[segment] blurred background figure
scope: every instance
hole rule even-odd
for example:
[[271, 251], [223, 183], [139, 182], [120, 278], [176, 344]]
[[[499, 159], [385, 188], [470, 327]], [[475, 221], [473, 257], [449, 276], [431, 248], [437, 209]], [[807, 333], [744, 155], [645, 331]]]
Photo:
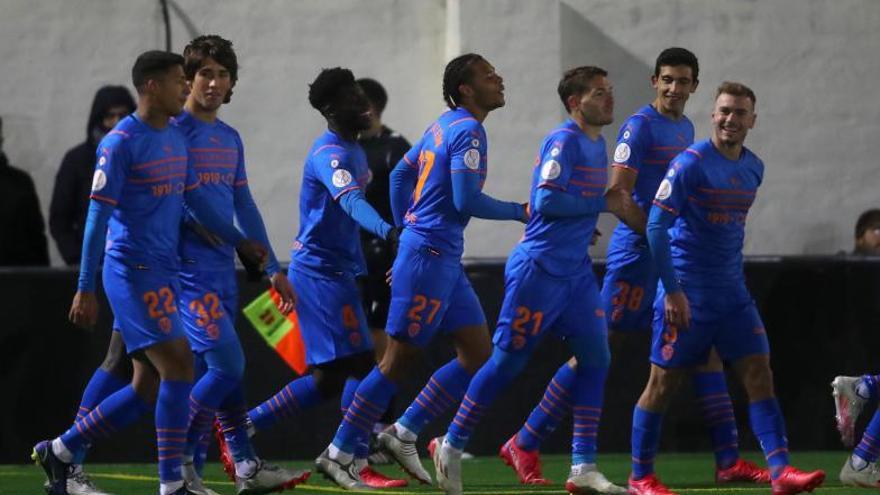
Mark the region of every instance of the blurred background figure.
[[72, 149], [68, 150], [63, 159], [56, 176], [49, 213], [50, 232], [66, 265], [79, 265], [84, 228], [92, 182], [97, 146], [100, 141], [121, 119], [134, 111], [135, 103], [128, 89], [122, 86], [103, 86], [95, 94], [87, 124], [86, 140]]
[[880, 209], [870, 209], [865, 211], [859, 216], [855, 226], [855, 242], [853, 254], [867, 256], [880, 256]]
[[0, 266], [47, 266], [49, 262], [47, 241], [44, 231], [45, 227], [35, 186], [29, 174], [22, 170], [11, 166], [6, 155], [2, 150], [3, 140], [3, 121], [0, 117]]

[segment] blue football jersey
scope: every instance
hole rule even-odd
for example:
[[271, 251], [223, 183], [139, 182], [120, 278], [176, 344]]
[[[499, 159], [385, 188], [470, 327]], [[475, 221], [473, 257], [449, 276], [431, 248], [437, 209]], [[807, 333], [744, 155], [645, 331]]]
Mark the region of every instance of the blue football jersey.
[[[600, 136], [593, 142], [572, 119], [568, 119], [545, 137], [542, 143], [533, 173], [530, 196], [530, 204], [536, 204], [536, 194], [539, 188], [549, 188], [580, 197], [598, 197], [603, 195], [607, 181], [607, 158], [604, 138]], [[591, 270], [591, 262], [588, 251], [592, 235], [595, 229], [598, 214], [559, 218], [548, 218], [538, 212], [533, 211], [519, 246], [546, 271], [554, 275], [563, 276], [581, 273], [585, 270]]]
[[92, 199], [114, 205], [115, 209], [109, 219], [105, 250], [106, 255], [127, 264], [140, 264], [159, 269], [178, 270], [178, 259], [179, 229], [183, 214], [183, 190], [199, 186], [193, 171], [188, 165], [185, 136], [170, 125], [162, 129], [155, 129], [139, 119], [136, 114], [131, 114], [118, 123], [116, 127], [103, 138], [97, 149], [97, 160], [91, 194]]
[[[248, 184], [244, 163], [243, 144], [237, 131], [228, 125], [219, 120], [212, 123], [204, 122], [185, 112], [171, 122], [186, 136], [190, 164], [201, 187], [205, 189], [212, 208], [221, 218], [232, 224], [235, 212], [234, 199], [234, 189]], [[234, 262], [234, 247], [224, 242], [218, 245], [210, 243], [192, 228], [184, 224], [181, 235], [180, 255], [185, 261], [198, 264], [201, 268], [210, 270], [230, 268]], [[190, 224], [196, 221], [189, 215], [185, 223]]]
[[764, 165], [758, 157], [744, 147], [738, 160], [732, 161], [721, 155], [709, 139], [694, 144], [674, 159], [658, 189], [653, 204], [678, 216], [670, 231], [672, 259], [677, 276], [684, 287], [709, 287], [714, 288], [737, 287], [744, 283], [742, 247], [744, 242], [746, 218], [763, 177]]
[[[694, 126], [688, 118], [683, 115], [677, 122], [661, 114], [651, 105], [646, 105], [626, 120], [619, 130], [612, 166], [629, 169], [638, 174], [633, 191], [633, 200], [647, 213], [650, 209], [654, 196], [671, 160], [694, 142]], [[625, 249], [636, 244], [643, 244], [643, 236], [636, 233], [623, 222], [619, 222], [609, 242], [609, 259], [617, 249]]]
[[412, 167], [419, 169], [418, 179], [404, 221], [406, 229], [402, 242], [419, 244], [425, 243], [450, 255], [462, 256], [464, 242], [463, 233], [470, 217], [462, 214], [454, 207], [451, 176], [456, 173], [479, 174], [481, 189], [487, 176], [487, 143], [486, 134], [482, 124], [464, 108], [458, 108], [444, 113], [430, 126], [422, 137], [404, 156], [404, 161]]
[[360, 275], [366, 273], [364, 258], [361, 249], [359, 232], [360, 226], [342, 209], [337, 200], [348, 191], [365, 188], [369, 175], [369, 170], [364, 152], [360, 145], [353, 141], [346, 141], [329, 129], [315, 141], [305, 161], [299, 205], [300, 230], [293, 242], [291, 257], [295, 267], [305, 267], [321, 273]]

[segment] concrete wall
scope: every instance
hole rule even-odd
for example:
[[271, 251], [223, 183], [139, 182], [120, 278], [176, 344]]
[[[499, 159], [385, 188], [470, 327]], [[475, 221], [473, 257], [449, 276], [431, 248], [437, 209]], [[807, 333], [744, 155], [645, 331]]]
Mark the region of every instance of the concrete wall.
[[[508, 106], [493, 113], [485, 123], [490, 137], [490, 172], [486, 191], [503, 198], [525, 200], [533, 158], [542, 135], [564, 116], [554, 90], [562, 69], [587, 62], [608, 68], [616, 86], [618, 122], [652, 97], [648, 79], [658, 50], [671, 45], [690, 47], [700, 57], [702, 85], [687, 107], [699, 138], [707, 136], [713, 89], [724, 78], [751, 84], [758, 94], [758, 125], [746, 143], [767, 163], [765, 183], [750, 217], [746, 249], [749, 254], [827, 253], [850, 247], [852, 225], [860, 210], [879, 205], [877, 168], [868, 152], [871, 140], [880, 134], [880, 100], [871, 96], [880, 71], [876, 53], [880, 46], [880, 3], [873, 0], [795, 0], [707, 2], [703, 0], [408, 0], [285, 0], [237, 1], [177, 0], [172, 2], [173, 49], [180, 50], [194, 34], [216, 32], [234, 40], [243, 67], [233, 101], [220, 116], [240, 130], [246, 145], [252, 187], [280, 258], [289, 259], [288, 244], [297, 227], [297, 201], [302, 159], [323, 121], [306, 103], [306, 86], [321, 67], [340, 65], [385, 82], [391, 98], [384, 120], [413, 140], [444, 107], [440, 93], [443, 64], [462, 51], [481, 51], [505, 78]], [[46, 213], [55, 172], [65, 150], [81, 141], [92, 95], [102, 83], [129, 83], [129, 70], [135, 56], [145, 49], [164, 47], [164, 30], [158, 1], [69, 0], [0, 0], [0, 115], [4, 116], [5, 148], [12, 162], [33, 175]], [[475, 221], [468, 230], [468, 256], [505, 256], [522, 231], [518, 224]], [[609, 234], [614, 219], [602, 218], [602, 229]], [[616, 124], [605, 135], [611, 141], [616, 133]], [[53, 262], [61, 262], [52, 242]], [[604, 243], [594, 250], [599, 257], [604, 251]]]

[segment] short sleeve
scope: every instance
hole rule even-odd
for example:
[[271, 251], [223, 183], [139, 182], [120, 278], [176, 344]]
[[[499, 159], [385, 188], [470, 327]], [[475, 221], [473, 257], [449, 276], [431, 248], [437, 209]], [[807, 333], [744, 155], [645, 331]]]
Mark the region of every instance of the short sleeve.
[[345, 193], [351, 190], [360, 188], [357, 178], [356, 164], [348, 151], [338, 146], [331, 146], [321, 151], [311, 158], [313, 170], [320, 181], [328, 190], [332, 196], [336, 200]]
[[485, 132], [481, 125], [475, 121], [461, 124], [463, 126], [452, 135], [448, 148], [450, 160], [450, 169], [452, 173], [470, 173], [485, 174], [487, 166], [487, 142]]
[[642, 161], [645, 157], [651, 141], [650, 128], [647, 117], [640, 114], [637, 114], [630, 117], [621, 128], [619, 132], [616, 145], [613, 154], [613, 161], [612, 166], [629, 169], [637, 173], [641, 170], [642, 165]]
[[127, 148], [125, 138], [120, 131], [114, 131], [102, 140], [96, 151], [96, 163], [92, 183], [90, 198], [113, 205], [117, 205], [131, 167], [130, 158]]
[[577, 164], [576, 162], [578, 153], [576, 151], [578, 144], [575, 140], [564, 134], [560, 133], [543, 146], [542, 153], [540, 157], [540, 178], [537, 187], [553, 188], [566, 191], [574, 168]]
[[698, 165], [699, 161], [690, 150], [686, 150], [673, 159], [664, 177], [659, 186], [654, 199], [653, 204], [675, 215], [679, 215], [688, 199], [688, 195], [692, 193], [699, 184], [701, 177], [701, 172]]

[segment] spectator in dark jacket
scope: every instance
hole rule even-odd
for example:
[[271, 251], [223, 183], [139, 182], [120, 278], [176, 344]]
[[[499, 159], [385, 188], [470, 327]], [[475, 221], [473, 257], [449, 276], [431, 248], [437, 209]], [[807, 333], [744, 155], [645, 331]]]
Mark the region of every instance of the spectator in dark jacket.
[[26, 172], [9, 165], [8, 159], [2, 149], [3, 138], [2, 127], [2, 119], [0, 119], [0, 266], [47, 266], [49, 262], [48, 249], [44, 222], [40, 209], [39, 201], [33, 181]]
[[130, 92], [124, 86], [105, 86], [96, 91], [87, 125], [86, 141], [69, 150], [65, 155], [57, 173], [50, 207], [49, 220], [50, 231], [66, 264], [75, 265], [80, 263], [81, 248], [94, 170], [97, 143], [123, 118], [134, 111], [135, 104]]

